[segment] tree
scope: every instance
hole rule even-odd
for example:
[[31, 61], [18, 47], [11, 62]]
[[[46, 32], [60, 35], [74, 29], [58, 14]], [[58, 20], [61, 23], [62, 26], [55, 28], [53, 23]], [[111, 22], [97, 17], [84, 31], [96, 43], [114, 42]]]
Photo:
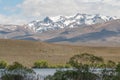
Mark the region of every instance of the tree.
[[116, 72], [120, 73], [120, 61], [116, 66]]
[[116, 65], [116, 63], [110, 60], [107, 62], [107, 67], [110, 68], [114, 68]]
[[[116, 63], [110, 60], [105, 64], [105, 67], [104, 67], [101, 75], [103, 76], [101, 76], [102, 80], [120, 80], [120, 72], [119, 74], [120, 68], [120, 64], [115, 65], [117, 64]], [[116, 69], [115, 70], [115, 68], [116, 68]]]
[[116, 80], [120, 80], [120, 61], [116, 66], [116, 70], [115, 68], [116, 72]]
[[84, 53], [85, 54], [76, 55], [70, 58], [69, 62], [68, 63], [72, 65], [75, 69], [71, 70], [63, 71], [57, 71], [53, 76], [49, 76], [45, 79], [48, 80], [97, 80], [99, 77], [95, 74], [91, 72], [90, 73], [90, 69], [91, 63], [94, 63], [104, 61], [100, 58], [90, 54]]
[[97, 80], [99, 77], [97, 75], [90, 72], [84, 71], [72, 70], [69, 70], [65, 71], [58, 71], [52, 76], [48, 76], [44, 79], [47, 80]]
[[95, 56], [91, 54], [85, 53], [81, 54], [75, 55], [74, 56], [70, 58], [69, 63], [70, 64], [73, 66], [77, 68], [77, 67], [80, 68], [78, 67], [82, 65], [80, 64], [87, 64], [92, 67], [96, 67], [99, 63], [103, 63], [103, 58]]

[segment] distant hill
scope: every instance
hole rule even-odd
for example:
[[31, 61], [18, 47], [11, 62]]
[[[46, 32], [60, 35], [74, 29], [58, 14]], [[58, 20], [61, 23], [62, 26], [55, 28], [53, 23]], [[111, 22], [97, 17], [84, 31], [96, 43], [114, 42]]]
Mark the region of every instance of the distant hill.
[[114, 61], [120, 61], [120, 47], [97, 47], [81, 46], [64, 45], [52, 44], [40, 42], [25, 41], [21, 40], [14, 40], [0, 39], [0, 60], [5, 60], [10, 63], [15, 62], [13, 61], [17, 61], [25, 65], [30, 66], [37, 60], [48, 60], [49, 63], [54, 64], [63, 64], [68, 61], [70, 57], [76, 54], [87, 52], [88, 53], [95, 54], [95, 55], [104, 57], [106, 61], [107, 60], [110, 59]]

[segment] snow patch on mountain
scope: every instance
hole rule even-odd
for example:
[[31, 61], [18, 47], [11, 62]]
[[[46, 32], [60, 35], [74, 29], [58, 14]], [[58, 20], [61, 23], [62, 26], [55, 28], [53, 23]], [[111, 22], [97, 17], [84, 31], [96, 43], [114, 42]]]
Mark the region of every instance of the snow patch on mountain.
[[33, 21], [28, 24], [27, 24], [29, 29], [33, 30], [35, 32], [39, 32], [39, 33], [50, 30], [55, 30], [65, 28], [70, 28], [79, 27], [83, 25], [90, 25], [99, 23], [103, 23], [108, 21], [118, 19], [117, 17], [105, 16], [98, 14], [91, 15], [89, 14], [81, 14], [79, 13], [73, 16], [63, 16], [49, 17], [43, 18], [45, 19], [41, 21], [39, 20]]

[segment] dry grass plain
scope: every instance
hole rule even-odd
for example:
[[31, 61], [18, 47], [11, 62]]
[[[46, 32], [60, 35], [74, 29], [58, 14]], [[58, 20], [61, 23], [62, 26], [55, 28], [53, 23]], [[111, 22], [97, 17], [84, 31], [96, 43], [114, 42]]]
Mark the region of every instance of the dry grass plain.
[[52, 44], [40, 42], [25, 41], [19, 40], [10, 40], [0, 39], [0, 60], [4, 60], [11, 64], [13, 62], [17, 61], [25, 65], [26, 66], [32, 66], [35, 61], [40, 60], [46, 60], [51, 64], [63, 64], [67, 62], [71, 56], [75, 55], [76, 54], [84, 53], [86, 52], [91, 54], [95, 54], [95, 55], [103, 57], [106, 60], [112, 60], [117, 62], [120, 61], [120, 47], [96, 47], [82, 46], [78, 46], [64, 45]]

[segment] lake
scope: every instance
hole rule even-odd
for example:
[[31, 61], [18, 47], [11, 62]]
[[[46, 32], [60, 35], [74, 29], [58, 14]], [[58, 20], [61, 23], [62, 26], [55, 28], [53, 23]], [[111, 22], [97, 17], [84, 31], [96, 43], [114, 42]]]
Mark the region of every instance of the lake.
[[[57, 68], [42, 68], [40, 69], [33, 69], [33, 70], [35, 73], [34, 78], [35, 76], [35, 80], [37, 77], [37, 80], [44, 80], [45, 77], [49, 75], [53, 75], [56, 71], [60, 70], [64, 71], [69, 70], [74, 70], [71, 68], [67, 69], [69, 68], [61, 68], [63, 69]], [[1, 74], [4, 70], [5, 69], [0, 69], [0, 78], [2, 74]], [[30, 75], [29, 77], [31, 77]]]
[[60, 70], [64, 71], [69, 70], [73, 70], [73, 68], [61, 68], [63, 69], [57, 68], [45, 68], [41, 69], [32, 69], [35, 71], [36, 75], [40, 75], [41, 77], [45, 77], [49, 75], [53, 75], [56, 71]]
[[[35, 73], [35, 78], [38, 78], [38, 80], [44, 80], [45, 77], [49, 75], [53, 75], [56, 71], [60, 70], [64, 71], [69, 70], [75, 70], [72, 68], [43, 68], [39, 69], [33, 69], [33, 70], [36, 74]], [[98, 68], [94, 69], [90, 69], [90, 72], [94, 73], [98, 75], [101, 75], [103, 70], [105, 69]], [[106, 69], [108, 71], [113, 71], [113, 69], [109, 68]], [[1, 72], [5, 70], [4, 69], [0, 69], [0, 74], [1, 76]]]

